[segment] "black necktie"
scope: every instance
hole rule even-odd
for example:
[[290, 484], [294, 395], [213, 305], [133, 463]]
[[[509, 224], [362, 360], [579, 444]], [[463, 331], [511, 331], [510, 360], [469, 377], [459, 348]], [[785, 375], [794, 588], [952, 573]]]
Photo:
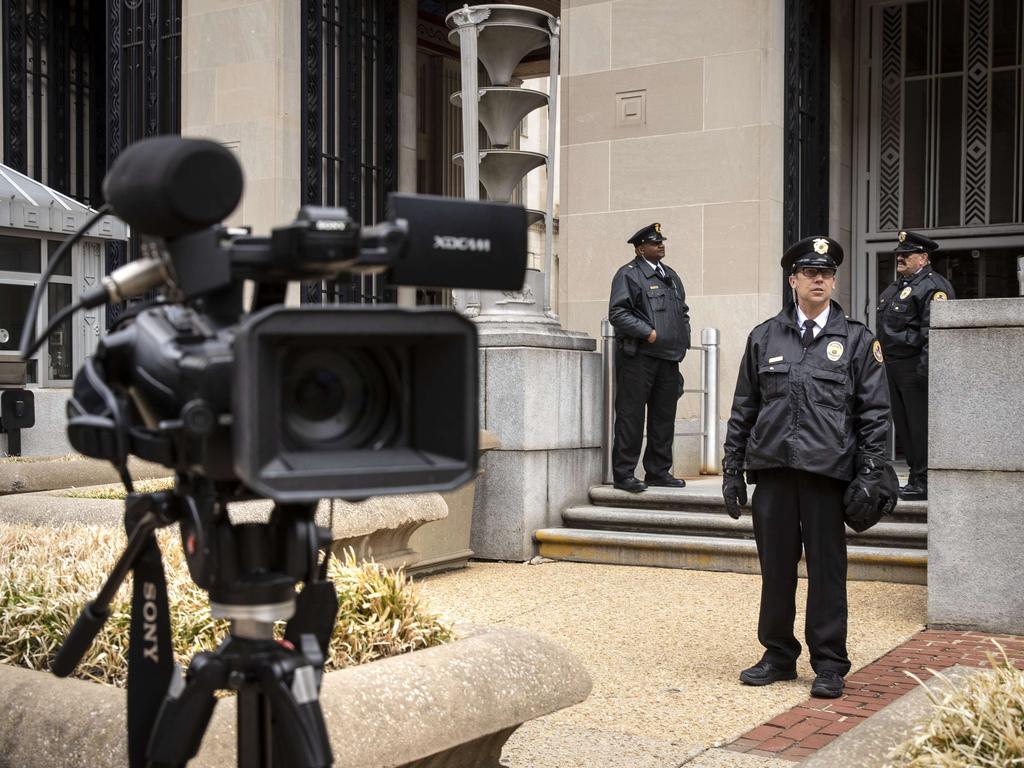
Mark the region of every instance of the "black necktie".
[[805, 349], [809, 347], [814, 338], [814, 333], [813, 331], [815, 324], [814, 320], [807, 318], [803, 324], [803, 329], [801, 337], [802, 345]]
[[659, 277], [663, 280], [665, 279], [665, 273], [663, 268], [660, 264], [656, 266], [656, 271]]

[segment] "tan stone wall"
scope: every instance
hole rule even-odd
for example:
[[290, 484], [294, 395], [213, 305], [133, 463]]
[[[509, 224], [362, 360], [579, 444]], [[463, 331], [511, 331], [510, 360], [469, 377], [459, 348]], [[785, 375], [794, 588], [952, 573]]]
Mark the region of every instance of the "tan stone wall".
[[[625, 239], [643, 225], [659, 220], [668, 239], [666, 260], [679, 272], [686, 288], [697, 345], [702, 327], [718, 327], [722, 334], [721, 415], [726, 418], [745, 337], [752, 327], [781, 308], [779, 258], [782, 250], [783, 74], [784, 0], [566, 0], [562, 3], [561, 206], [558, 289], [559, 311], [566, 327], [598, 336], [607, 308], [609, 281], [615, 270], [633, 257]], [[619, 100], [637, 97], [642, 92], [644, 113], [641, 120], [618, 119]], [[699, 385], [698, 355], [694, 352], [683, 365], [689, 386]], [[682, 398], [678, 416], [687, 419], [697, 416], [699, 403], [693, 395]]]
[[182, 134], [207, 137], [224, 143], [238, 154], [245, 176], [245, 193], [230, 223], [252, 225], [254, 233], [261, 234], [295, 217], [300, 197], [299, 13], [297, 0], [185, 0], [182, 13]]

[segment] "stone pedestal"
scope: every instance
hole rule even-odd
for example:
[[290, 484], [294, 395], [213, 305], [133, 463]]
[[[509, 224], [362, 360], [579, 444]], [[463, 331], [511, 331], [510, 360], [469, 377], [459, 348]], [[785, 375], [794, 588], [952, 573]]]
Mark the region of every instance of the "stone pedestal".
[[503, 321], [477, 321], [480, 333], [481, 426], [496, 435], [501, 448], [487, 452], [475, 502], [471, 546], [477, 558], [522, 561], [536, 554], [532, 536], [535, 529], [560, 525], [560, 513], [566, 506], [585, 500], [589, 487], [601, 481], [601, 358], [591, 337], [562, 330], [557, 323], [525, 322], [510, 317]]
[[1020, 567], [1020, 554], [1024, 549], [1024, 527], [1021, 523], [1024, 492], [1024, 370], [1024, 297], [933, 303], [930, 347], [929, 417], [928, 624], [1024, 634], [1024, 572]]

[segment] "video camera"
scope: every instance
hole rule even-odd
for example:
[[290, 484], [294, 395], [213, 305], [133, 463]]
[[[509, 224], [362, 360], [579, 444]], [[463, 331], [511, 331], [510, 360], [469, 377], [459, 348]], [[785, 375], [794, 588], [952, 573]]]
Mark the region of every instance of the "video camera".
[[[30, 338], [43, 289], [34, 292], [19, 352], [25, 360], [62, 320], [78, 309], [145, 296], [129, 306], [76, 375], [68, 407], [70, 443], [81, 453], [115, 463], [129, 492], [124, 507], [128, 544], [96, 598], [85, 606], [50, 667], [57, 676], [70, 675], [109, 616], [115, 593], [130, 571], [134, 575], [128, 677], [129, 765], [183, 765], [196, 755], [220, 690], [238, 691], [238, 765], [326, 768], [333, 758], [317, 693], [338, 608], [337, 592], [327, 577], [331, 531], [316, 524], [317, 503], [324, 498], [361, 499], [371, 495], [453, 489], [473, 477], [477, 467], [478, 373], [476, 326], [451, 310], [350, 305], [282, 307], [288, 281], [334, 279], [341, 273], [386, 273], [393, 285], [520, 290], [526, 267], [526, 212], [512, 205], [393, 194], [388, 221], [362, 228], [342, 208], [302, 207], [295, 221], [261, 238], [220, 225], [241, 199], [242, 172], [232, 153], [214, 142], [160, 136], [134, 144], [122, 152], [104, 180], [106, 203], [79, 232], [83, 232], [110, 209], [144, 237], [141, 258], [115, 270], [73, 305], [56, 314], [37, 340]], [[210, 596], [212, 617], [231, 620], [229, 634], [216, 651], [194, 655], [184, 681], [172, 662], [167, 590], [154, 530], [178, 523], [190, 575]], [[126, 467], [129, 453], [174, 469], [173, 490], [136, 494]], [[259, 497], [275, 500], [268, 522], [235, 522], [228, 513], [228, 502]], [[56, 269], [74, 238], [57, 250], [47, 269]], [[276, 640], [275, 623], [287, 621], [281, 643]]]
[[[159, 136], [130, 146], [119, 157], [105, 181], [104, 193], [114, 212], [138, 232], [159, 238], [154, 254], [106, 277], [95, 298], [118, 300], [160, 287], [163, 297], [132, 312], [101, 343], [95, 357], [77, 377], [69, 407], [69, 439], [84, 454], [121, 463], [128, 453], [213, 480], [229, 496], [257, 495], [288, 502], [450, 489], [470, 479], [476, 470], [478, 430], [476, 331], [472, 323], [451, 310], [386, 308], [360, 305], [286, 307], [279, 305], [286, 281], [331, 279], [343, 272], [386, 273], [392, 284], [512, 290], [522, 288], [526, 258], [525, 210], [505, 204], [392, 194], [389, 221], [362, 229], [343, 208], [303, 207], [293, 223], [274, 229], [269, 238], [242, 235], [216, 224], [236, 207], [242, 190], [242, 171], [230, 151], [211, 141]], [[243, 307], [243, 280], [255, 281], [255, 295], [249, 313]]]

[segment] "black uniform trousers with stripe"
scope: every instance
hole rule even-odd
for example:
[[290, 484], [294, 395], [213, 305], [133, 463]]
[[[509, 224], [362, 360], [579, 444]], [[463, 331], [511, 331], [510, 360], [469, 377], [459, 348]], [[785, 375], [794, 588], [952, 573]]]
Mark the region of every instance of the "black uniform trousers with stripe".
[[797, 571], [802, 549], [805, 554], [808, 580], [805, 627], [805, 639], [810, 652], [811, 664], [816, 673], [829, 670], [845, 676], [851, 667], [846, 647], [847, 627], [847, 556], [842, 498], [849, 482], [795, 469], [781, 468], [757, 471], [757, 481], [752, 500], [753, 524], [762, 576], [758, 639], [765, 648], [763, 659], [783, 668], [793, 669], [802, 647], [794, 634]]

